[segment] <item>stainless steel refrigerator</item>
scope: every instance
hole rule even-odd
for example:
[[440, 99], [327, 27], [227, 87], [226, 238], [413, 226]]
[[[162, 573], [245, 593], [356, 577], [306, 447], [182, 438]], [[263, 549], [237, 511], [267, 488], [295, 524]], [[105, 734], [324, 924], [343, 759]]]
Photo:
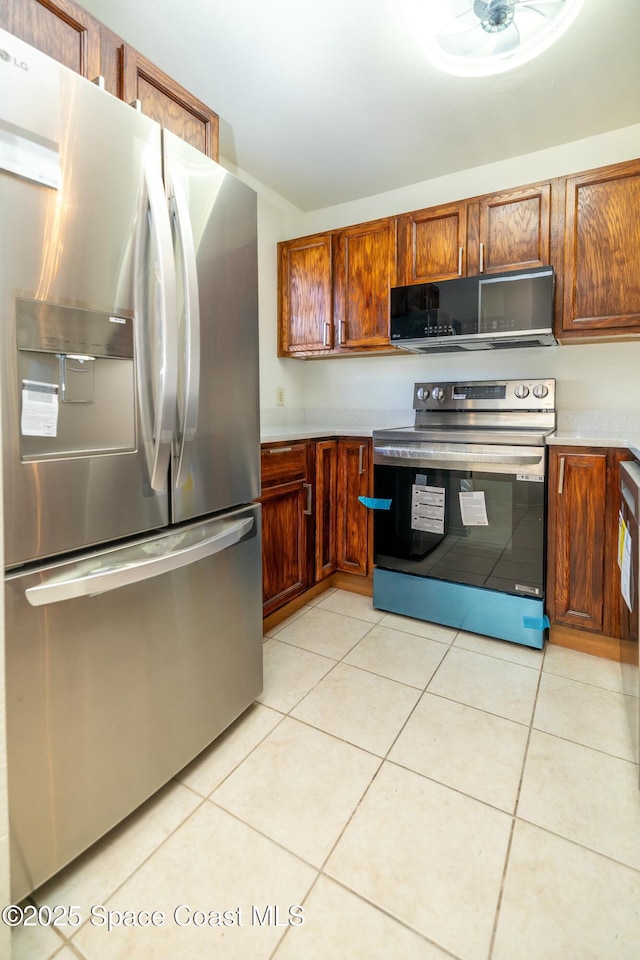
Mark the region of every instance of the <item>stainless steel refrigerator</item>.
[[0, 267], [5, 555], [7, 733], [12, 898], [21, 898], [75, 857], [165, 783], [247, 708], [262, 688], [261, 563], [259, 467], [256, 194], [245, 184], [132, 108], [7, 33], [0, 30], [0, 203], [3, 252]]

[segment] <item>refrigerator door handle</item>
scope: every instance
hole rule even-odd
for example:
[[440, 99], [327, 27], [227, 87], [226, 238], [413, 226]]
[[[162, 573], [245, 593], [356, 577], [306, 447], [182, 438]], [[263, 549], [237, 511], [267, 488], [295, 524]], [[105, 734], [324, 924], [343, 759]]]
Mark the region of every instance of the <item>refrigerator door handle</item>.
[[[248, 534], [254, 525], [254, 517], [250, 516], [233, 521], [220, 521], [218, 532], [186, 546], [157, 555], [140, 556], [145, 545], [128, 547], [99, 556], [92, 561], [82, 561], [75, 567], [63, 574], [25, 590], [25, 596], [30, 605], [35, 607], [100, 594], [149, 579], [191, 564], [199, 560], [219, 553], [236, 544]], [[176, 538], [170, 535], [162, 539], [171, 541]]]
[[[152, 438], [144, 437], [145, 443], [150, 444], [149, 456], [150, 484], [155, 491], [165, 491], [173, 438], [177, 388], [177, 337], [175, 272], [171, 234], [164, 190], [160, 174], [149, 162], [145, 166], [145, 181], [148, 199], [149, 215], [149, 226], [152, 242], [156, 249], [155, 276], [157, 283], [157, 310], [153, 321], [156, 326], [158, 351], [154, 403]], [[138, 285], [144, 283], [145, 266], [138, 255], [136, 267]], [[148, 322], [148, 318], [138, 315], [138, 324]], [[140, 357], [139, 362], [145, 363], [145, 357]]]
[[175, 483], [177, 487], [183, 487], [189, 475], [192, 448], [197, 428], [200, 372], [200, 315], [196, 255], [192, 229], [187, 200], [181, 183], [172, 170], [171, 161], [167, 160], [166, 185], [170, 214], [178, 244], [181, 268], [183, 273], [184, 323], [183, 375], [182, 391], [178, 396], [178, 460]]

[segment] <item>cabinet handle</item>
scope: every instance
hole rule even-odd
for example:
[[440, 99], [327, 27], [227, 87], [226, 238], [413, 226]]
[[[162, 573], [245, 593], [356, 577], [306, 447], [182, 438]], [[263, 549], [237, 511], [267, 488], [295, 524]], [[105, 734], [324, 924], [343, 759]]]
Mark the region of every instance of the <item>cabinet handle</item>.
[[285, 446], [287, 447], [282, 447], [270, 449], [267, 452], [270, 454], [279, 454], [291, 452], [293, 448], [290, 446]]
[[480, 258], [479, 261], [479, 272], [482, 273], [484, 272], [484, 244], [482, 241], [479, 245]]
[[558, 493], [560, 496], [563, 492], [564, 479], [565, 465], [565, 458], [564, 456], [560, 458], [559, 472], [558, 485]]
[[323, 344], [326, 348], [330, 346], [329, 339], [329, 332], [330, 324], [327, 322], [323, 322]]
[[342, 346], [342, 344], [346, 343], [346, 333], [345, 335], [346, 321], [341, 319], [340, 324], [340, 329], [339, 342]]
[[460, 245], [459, 249], [458, 262], [458, 275], [461, 276], [463, 275], [463, 255], [464, 247]]
[[303, 487], [307, 490], [307, 508], [303, 511], [304, 515], [312, 515], [312, 484], [308, 483], [303, 483]]
[[360, 444], [359, 449], [359, 475], [362, 475], [364, 472], [364, 467], [363, 463], [365, 446]]

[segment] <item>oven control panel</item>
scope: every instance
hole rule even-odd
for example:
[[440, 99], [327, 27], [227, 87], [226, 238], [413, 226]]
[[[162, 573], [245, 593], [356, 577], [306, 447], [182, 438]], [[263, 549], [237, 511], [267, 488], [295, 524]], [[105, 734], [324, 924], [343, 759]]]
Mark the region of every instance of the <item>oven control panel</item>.
[[551, 411], [555, 410], [555, 379], [526, 379], [517, 380], [467, 381], [416, 383], [414, 389], [414, 409], [419, 410], [532, 410]]

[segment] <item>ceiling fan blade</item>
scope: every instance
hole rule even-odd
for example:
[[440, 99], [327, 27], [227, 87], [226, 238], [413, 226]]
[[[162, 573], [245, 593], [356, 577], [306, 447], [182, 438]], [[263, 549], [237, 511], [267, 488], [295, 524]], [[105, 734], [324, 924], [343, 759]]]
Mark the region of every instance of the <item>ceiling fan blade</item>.
[[493, 50], [493, 55], [498, 56], [511, 52], [519, 46], [521, 42], [521, 36], [514, 20], [503, 32], [493, 35], [495, 39], [495, 46]]
[[[516, 8], [516, 13], [526, 10], [543, 17], [549, 22], [553, 22], [557, 17], [565, 8], [565, 0], [514, 0]], [[537, 9], [540, 7], [544, 9]]]
[[483, 48], [491, 44], [493, 35], [487, 34], [477, 22], [475, 26], [464, 31], [440, 33], [437, 37], [437, 43], [444, 52], [457, 56], [482, 56]]

